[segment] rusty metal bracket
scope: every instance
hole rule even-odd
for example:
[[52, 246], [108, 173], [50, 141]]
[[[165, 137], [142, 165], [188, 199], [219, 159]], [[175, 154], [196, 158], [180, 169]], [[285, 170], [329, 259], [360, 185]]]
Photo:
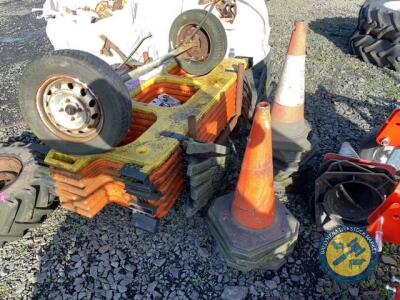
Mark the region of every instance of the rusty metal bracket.
[[[145, 40], [152, 37], [152, 34], [149, 34], [144, 37], [136, 44], [134, 48], [131, 52], [116, 69], [117, 71], [125, 65], [132, 66], [132, 62], [131, 64], [129, 61], [131, 58], [136, 52], [138, 50]], [[139, 66], [144, 65], [140, 63], [138, 63], [134, 65], [137, 66]], [[148, 59], [147, 60], [144, 56], [144, 64], [148, 62], [147, 61]], [[147, 51], [147, 55], [148, 57], [148, 53]]]
[[229, 23], [233, 23], [237, 15], [237, 7], [236, 0], [222, 0], [217, 2], [216, 6], [215, 6], [220, 15], [220, 18]]
[[[100, 37], [103, 41], [104, 42], [103, 46], [100, 50], [100, 54], [103, 55], [107, 56], [111, 56], [113, 55], [110, 49], [114, 50], [121, 59], [123, 62], [117, 69], [122, 66], [126, 65], [132, 69], [134, 69], [140, 66], [142, 66], [142, 63], [130, 61], [130, 56], [134, 53], [134, 52], [127, 56], [123, 53], [117, 45], [116, 45], [104, 35], [100, 35]], [[149, 37], [145, 37], [143, 40], [145, 39]], [[141, 42], [138, 46], [138, 48], [141, 44]]]
[[229, 136], [233, 130], [236, 126], [240, 117], [242, 114], [243, 99], [244, 83], [244, 73], [245, 67], [243, 63], [240, 63], [237, 68], [238, 79], [237, 80], [236, 98], [235, 111], [235, 115], [230, 121], [225, 129], [220, 135], [217, 140], [218, 145], [219, 144], [225, 144], [227, 141]]
[[236, 0], [199, 0], [199, 4], [202, 5], [207, 5], [211, 4], [216, 6], [215, 7], [219, 13], [220, 14], [220, 18], [227, 22], [232, 23], [233, 23], [236, 17], [237, 13], [237, 7]]
[[122, 76], [123, 81], [125, 81], [130, 80], [130, 79], [139, 77], [144, 74], [147, 73], [163, 64], [165, 62], [177, 56], [178, 56], [187, 51], [193, 47], [192, 43], [188, 43], [173, 50], [169, 52], [165, 55], [158, 58], [141, 66], [134, 70], [124, 74]]

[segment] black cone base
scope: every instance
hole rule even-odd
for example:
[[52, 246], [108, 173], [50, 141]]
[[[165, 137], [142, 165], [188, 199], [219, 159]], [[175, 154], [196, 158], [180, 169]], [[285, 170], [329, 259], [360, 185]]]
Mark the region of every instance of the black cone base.
[[228, 265], [242, 271], [249, 271], [255, 269], [260, 269], [277, 270], [285, 263], [286, 257], [293, 249], [297, 240], [299, 228], [299, 223], [296, 218], [292, 215], [280, 201], [277, 201], [277, 211], [275, 223], [266, 229], [250, 229], [241, 225], [232, 218], [230, 211], [234, 195], [234, 193], [231, 193], [214, 200], [214, 201], [208, 212], [209, 222], [209, 227]]

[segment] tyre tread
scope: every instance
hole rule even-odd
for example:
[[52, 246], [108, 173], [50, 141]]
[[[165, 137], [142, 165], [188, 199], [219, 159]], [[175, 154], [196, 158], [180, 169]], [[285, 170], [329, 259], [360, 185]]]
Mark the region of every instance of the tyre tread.
[[358, 29], [365, 33], [373, 36], [379, 39], [384, 39], [397, 44], [400, 40], [400, 12], [393, 11], [389, 9], [384, 6], [385, 1], [369, 0], [361, 7], [359, 16], [358, 25]]
[[[17, 145], [13, 145], [10, 147], [0, 147], [0, 154], [18, 153], [16, 155], [26, 167], [21, 172], [27, 172], [27, 174], [20, 173], [20, 177], [25, 176], [19, 181], [15, 181], [12, 185], [16, 184], [15, 188], [6, 189], [7, 195], [6, 201], [0, 204], [0, 248], [7, 242], [13, 241], [22, 238], [26, 231], [41, 224], [45, 218], [54, 211], [58, 204], [56, 197], [50, 193], [50, 189], [43, 183], [39, 183], [40, 175], [36, 175], [40, 170], [41, 167], [36, 164], [28, 147]], [[46, 200], [40, 199], [46, 197], [45, 192], [49, 193]]]
[[394, 44], [387, 40], [380, 40], [375, 37], [371, 35], [365, 34], [359, 31], [355, 31], [350, 39], [350, 43], [354, 54], [355, 54], [362, 58], [366, 62], [374, 64], [380, 67], [385, 67], [399, 71], [400, 69], [399, 61], [400, 57], [400, 44]]
[[[20, 106], [26, 120], [34, 134], [54, 149], [73, 154], [92, 154], [104, 152], [109, 150], [113, 147], [118, 146], [128, 132], [131, 121], [132, 109], [132, 105], [129, 93], [124, 83], [119, 75], [105, 62], [99, 58], [86, 52], [75, 50], [65, 49], [67, 50], [57, 50], [32, 62], [26, 70], [22, 78], [19, 99]], [[41, 120], [37, 120], [36, 114], [29, 113], [25, 107], [27, 102], [31, 102], [32, 86], [32, 79], [36, 78], [43, 70], [43, 66], [52, 65], [57, 65], [64, 61], [66, 61], [72, 64], [78, 64], [88, 70], [92, 70], [93, 74], [100, 79], [106, 81], [109, 86], [113, 87], [118, 94], [118, 104], [111, 107], [115, 111], [114, 116], [118, 116], [118, 126], [115, 126], [115, 130], [111, 134], [109, 129], [106, 139], [102, 137], [97, 140], [105, 140], [110, 144], [105, 147], [103, 143], [101, 147], [97, 147], [97, 143], [93, 147], [85, 144], [70, 143], [55, 137], [46, 130], [42, 129], [44, 125]]]

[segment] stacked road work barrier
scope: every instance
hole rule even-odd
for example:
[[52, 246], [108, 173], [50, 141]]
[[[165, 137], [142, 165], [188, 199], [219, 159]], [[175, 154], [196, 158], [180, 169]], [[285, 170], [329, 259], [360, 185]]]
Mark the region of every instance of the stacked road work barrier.
[[188, 217], [192, 216], [207, 204], [214, 194], [220, 190], [222, 185], [226, 182], [224, 179], [229, 161], [229, 153], [228, 148], [222, 145], [209, 143], [202, 143], [191, 140], [184, 141], [185, 157], [187, 165], [187, 170], [186, 175], [188, 183], [188, 193], [185, 204], [185, 212]]
[[[51, 172], [61, 203], [64, 207], [87, 217], [94, 217], [106, 204], [117, 203], [131, 208], [156, 219], [164, 217], [184, 190], [185, 182], [185, 174], [181, 141], [189, 136], [188, 120], [192, 119], [195, 124], [195, 134], [198, 140], [213, 143], [226, 128], [230, 129], [229, 123], [235, 119], [238, 110], [236, 98], [239, 65], [247, 66], [246, 59], [226, 59], [209, 74], [198, 77], [191, 77], [176, 67], [167, 69], [165, 73], [153, 77], [141, 83], [132, 93], [133, 116], [129, 132], [122, 145], [109, 152], [96, 155], [79, 156], [66, 154], [51, 150], [44, 161], [51, 167]], [[171, 107], [154, 106], [150, 103], [161, 95], [171, 96], [178, 105]], [[247, 114], [251, 99], [244, 97], [243, 102], [243, 111]]]
[[53, 178], [57, 183], [56, 188], [56, 192], [63, 204], [63, 207], [69, 210], [78, 212], [80, 214], [87, 217], [92, 217], [104, 208], [108, 204], [114, 202], [124, 206], [129, 206], [129, 202], [133, 200], [133, 196], [125, 192], [125, 184], [117, 178], [120, 170], [124, 166], [120, 163], [102, 159], [99, 159], [82, 169], [81, 173], [74, 174], [55, 168], [51, 168], [51, 173]]
[[303, 21], [296, 21], [289, 45], [287, 58], [283, 70], [277, 90], [271, 112], [274, 165], [276, 176], [275, 181], [286, 181], [292, 174], [304, 169], [310, 159], [315, 154], [317, 149], [316, 142], [316, 137], [311, 134], [311, 128], [308, 122], [304, 118], [305, 94], [305, 73], [306, 43], [308, 24]]

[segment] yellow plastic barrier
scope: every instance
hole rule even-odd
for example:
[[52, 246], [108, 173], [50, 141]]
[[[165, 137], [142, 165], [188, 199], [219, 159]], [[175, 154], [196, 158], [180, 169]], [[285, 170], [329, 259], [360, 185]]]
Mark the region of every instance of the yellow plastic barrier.
[[[134, 118], [131, 125], [138, 129], [142, 128], [144, 132], [131, 142], [106, 153], [82, 156], [70, 155], [51, 150], [45, 160], [48, 165], [74, 173], [78, 173], [85, 167], [96, 159], [108, 159], [130, 165], [138, 166], [141, 172], [148, 174], [161, 167], [176, 150], [180, 143], [175, 139], [159, 135], [164, 131], [168, 131], [184, 135], [188, 135], [188, 117], [194, 115], [198, 124], [207, 117], [207, 121], [201, 128], [205, 140], [211, 140], [219, 134], [234, 114], [235, 110], [234, 103], [227, 104], [228, 96], [232, 98], [237, 78], [236, 70], [239, 63], [247, 63], [244, 59], [226, 59], [210, 73], [201, 77], [185, 77], [169, 74], [156, 76], [148, 80], [137, 89], [132, 92], [132, 103], [134, 115], [147, 115], [154, 120], [148, 128], [135, 123]], [[158, 92], [164, 92], [180, 100], [182, 104], [174, 107], [167, 107], [151, 106], [146, 103], [151, 97], [156, 98]]]

